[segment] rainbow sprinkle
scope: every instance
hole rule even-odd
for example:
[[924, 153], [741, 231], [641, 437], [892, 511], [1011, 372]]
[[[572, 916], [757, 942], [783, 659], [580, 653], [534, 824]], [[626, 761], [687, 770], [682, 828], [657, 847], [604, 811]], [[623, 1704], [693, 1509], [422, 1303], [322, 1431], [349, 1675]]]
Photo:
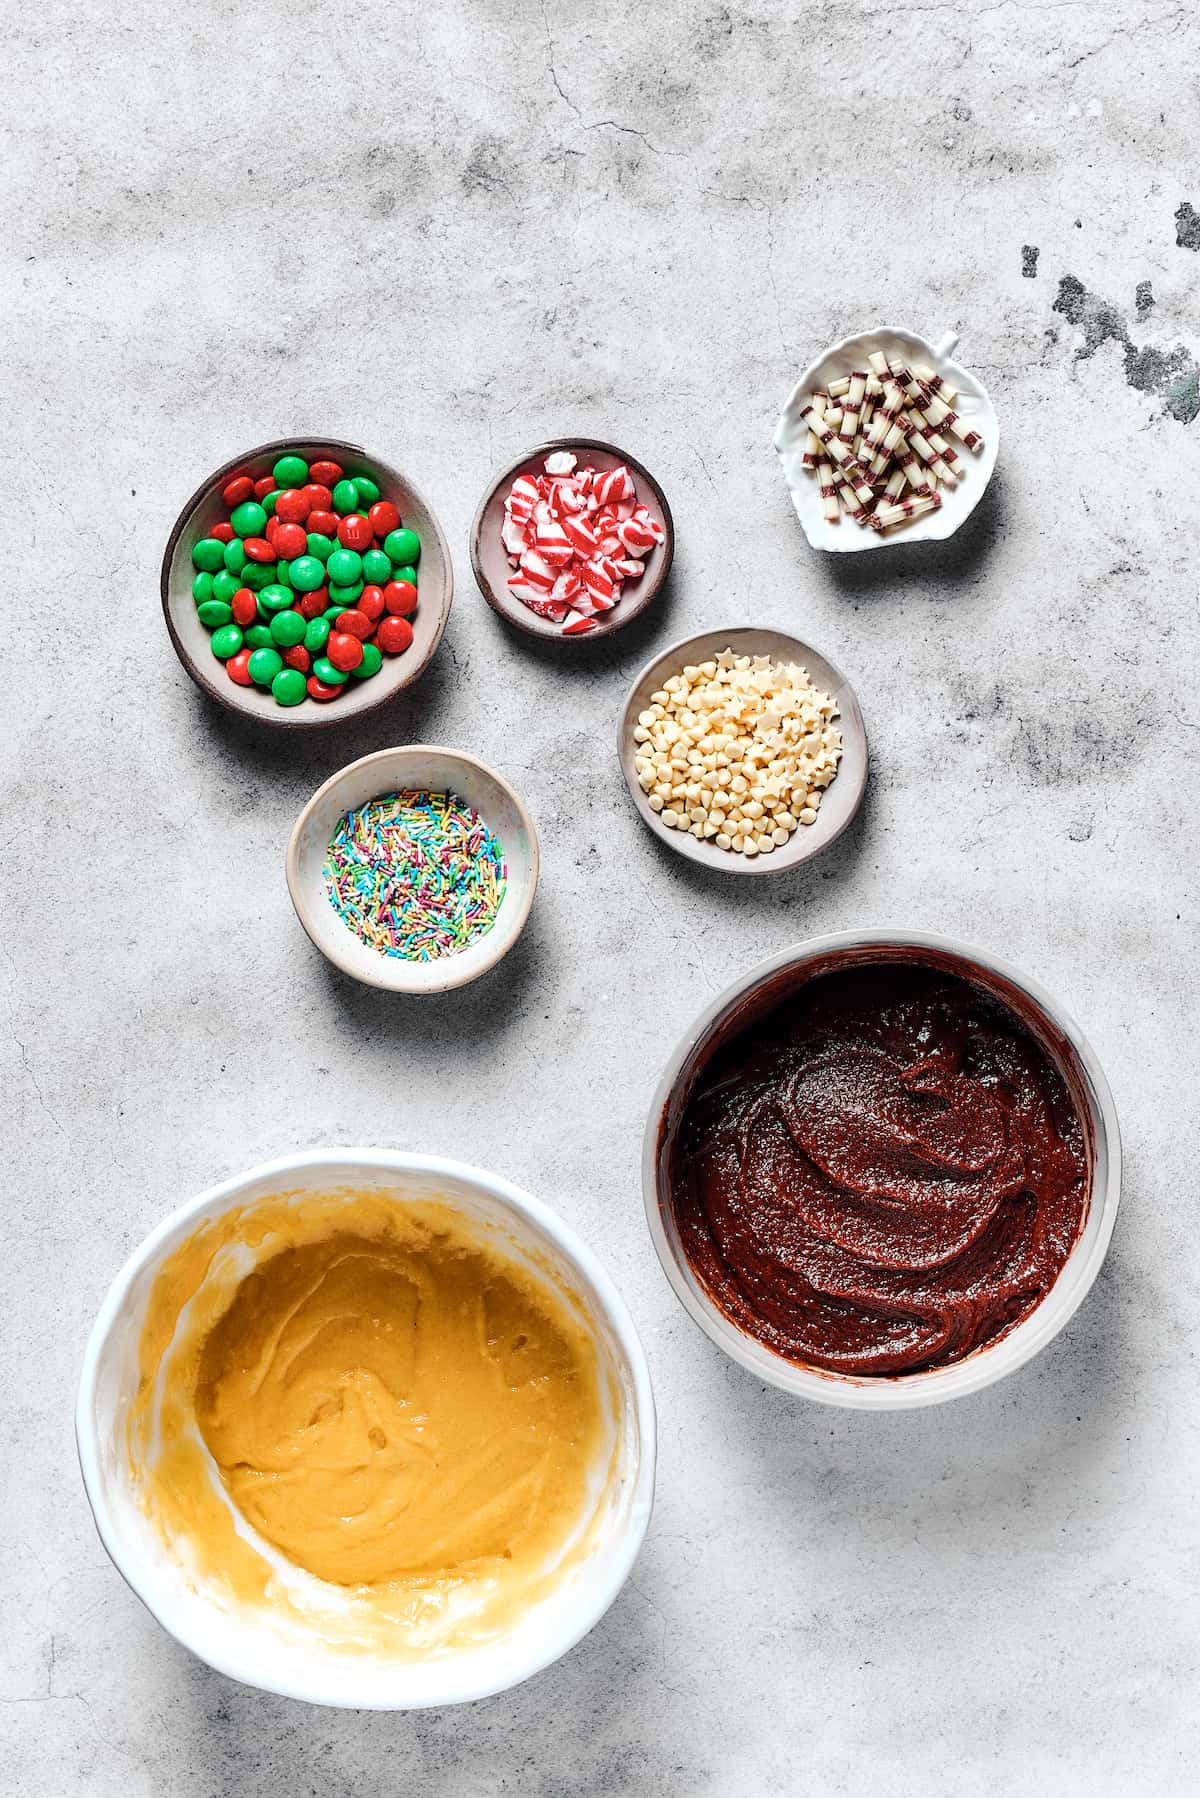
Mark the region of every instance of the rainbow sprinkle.
[[405, 789], [371, 801], [343, 816], [330, 844], [324, 867], [325, 886], [334, 909], [357, 938], [381, 954], [425, 963], [460, 952], [493, 926], [505, 893], [508, 873], [501, 845], [476, 811], [454, 794]]

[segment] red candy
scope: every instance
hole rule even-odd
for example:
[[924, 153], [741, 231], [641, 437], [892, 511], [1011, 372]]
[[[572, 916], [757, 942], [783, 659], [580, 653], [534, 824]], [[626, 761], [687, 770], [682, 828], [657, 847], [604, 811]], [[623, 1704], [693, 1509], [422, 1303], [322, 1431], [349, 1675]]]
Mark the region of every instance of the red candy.
[[342, 689], [339, 685], [327, 684], [318, 679], [315, 675], [310, 674], [307, 681], [307, 690], [310, 697], [318, 701], [328, 701], [336, 699]]
[[383, 589], [383, 600], [388, 613], [400, 616], [408, 616], [416, 610], [418, 602], [417, 588], [407, 581], [392, 580]]
[[336, 535], [338, 520], [337, 516], [331, 511], [317, 510], [310, 511], [307, 521], [308, 531], [315, 534], [320, 534], [331, 537]]
[[320, 483], [331, 489], [342, 478], [343, 468], [333, 460], [319, 460], [310, 465], [310, 480], [315, 483]]
[[311, 481], [299, 493], [309, 501], [309, 510], [329, 513], [332, 506], [332, 492], [330, 487], [322, 483]]
[[338, 632], [350, 635], [364, 642], [372, 633], [372, 621], [359, 609], [355, 607], [342, 612], [336, 621]]
[[559, 624], [565, 634], [582, 634], [594, 627], [595, 618], [618, 604], [625, 582], [641, 578], [644, 558], [665, 539], [663, 526], [638, 499], [633, 474], [623, 465], [603, 470], [579, 465], [571, 451], [554, 451], [543, 462], [543, 473], [523, 473], [514, 480], [505, 500], [501, 539], [514, 570], [507, 589], [538, 615]]
[[300, 524], [293, 522], [285, 522], [278, 525], [271, 539], [279, 557], [289, 561], [305, 554], [307, 546], [306, 533]]
[[308, 649], [302, 644], [298, 644], [284, 651], [282, 658], [285, 666], [297, 669], [304, 674], [309, 674], [311, 667], [311, 659]]
[[361, 552], [372, 546], [374, 533], [367, 517], [361, 514], [352, 513], [343, 517], [339, 522], [337, 529], [337, 537], [343, 547]]
[[230, 478], [222, 491], [222, 499], [231, 509], [252, 496], [254, 492], [254, 480], [246, 474], [239, 474]]
[[236, 592], [230, 602], [234, 622], [244, 629], [255, 622], [257, 615], [257, 598], [251, 589], [243, 587]]
[[367, 584], [355, 604], [355, 609], [373, 623], [377, 621], [385, 610], [385, 601], [383, 589], [376, 584]]
[[371, 506], [367, 515], [372, 531], [377, 538], [382, 539], [392, 531], [401, 527], [401, 516], [397, 508], [390, 502], [380, 500]]
[[230, 678], [237, 684], [247, 687], [253, 686], [252, 678], [249, 672], [248, 665], [252, 650], [244, 648], [228, 659], [225, 664], [226, 671]]
[[231, 524], [227, 520], [213, 526], [210, 535], [217, 540], [223, 543], [227, 543], [233, 540], [235, 533]]
[[320, 616], [327, 608], [329, 603], [327, 586], [321, 588], [301, 596], [292, 608], [308, 621]]
[[306, 520], [312, 507], [307, 488], [299, 490], [286, 490], [281, 492], [276, 502], [274, 516], [284, 523], [301, 524]]
[[413, 642], [413, 630], [406, 618], [394, 615], [387, 615], [379, 624], [376, 635], [377, 646], [388, 655], [402, 654]]
[[339, 629], [334, 630], [329, 637], [326, 649], [327, 658], [337, 670], [348, 673], [359, 666], [363, 659], [363, 650], [361, 641], [355, 636], [344, 632]]
[[276, 490], [276, 484], [272, 475], [266, 475], [255, 482], [253, 490], [255, 497], [260, 501], [270, 493]]
[[247, 557], [250, 561], [261, 564], [274, 562], [277, 558], [276, 550], [273, 544], [264, 538], [245, 538], [242, 543]]

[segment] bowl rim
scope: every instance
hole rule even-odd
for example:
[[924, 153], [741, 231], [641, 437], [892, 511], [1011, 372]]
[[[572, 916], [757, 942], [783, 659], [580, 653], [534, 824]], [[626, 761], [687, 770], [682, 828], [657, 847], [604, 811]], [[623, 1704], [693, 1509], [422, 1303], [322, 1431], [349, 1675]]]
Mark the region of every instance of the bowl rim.
[[[467, 985], [491, 971], [515, 946], [526, 926], [537, 888], [540, 868], [540, 849], [534, 821], [523, 799], [506, 779], [482, 759], [460, 749], [432, 743], [412, 743], [372, 751], [334, 771], [310, 797], [295, 820], [285, 851], [285, 875], [295, 914], [313, 945], [345, 974], [362, 984], [393, 992], [430, 996]], [[305, 826], [321, 800], [354, 773], [373, 764], [437, 754], [467, 766], [494, 782], [510, 800], [528, 837], [530, 848], [530, 875], [527, 890], [519, 903], [516, 925], [510, 942], [503, 948], [492, 947], [493, 952], [476, 968], [455, 970], [456, 956], [435, 964], [395, 962], [381, 956], [380, 979], [371, 980], [347, 958], [319, 939], [310, 926], [307, 901], [302, 896], [299, 878], [300, 842]], [[410, 967], [437, 967], [441, 977], [436, 985], [401, 978]]]
[[[953, 537], [977, 508], [993, 478], [1001, 444], [1001, 419], [986, 385], [974, 371], [954, 358], [961, 336], [952, 329], [931, 340], [907, 326], [881, 323], [828, 344], [804, 369], [785, 400], [774, 429], [772, 443], [784, 469], [785, 484], [808, 546], [822, 554], [850, 554], [934, 542], [944, 542]], [[844, 355], [849, 359], [858, 346], [887, 337], [905, 338], [920, 345], [932, 363], [969, 379], [978, 389], [995, 425], [989, 425], [986, 476], [971, 485], [965, 507], [949, 529], [939, 531], [929, 522], [942, 516], [938, 512], [915, 521], [902, 535], [891, 537], [868, 530], [858, 530], [835, 543], [814, 541], [804, 517], [795, 503], [795, 491], [788, 477], [782, 444], [794, 402], [813, 392], [818, 366], [831, 356]]]
[[[786, 631], [771, 626], [739, 625], [726, 630], [710, 630], [694, 633], [650, 657], [635, 675], [628, 688], [618, 716], [616, 743], [618, 764], [629, 796], [642, 823], [661, 841], [693, 863], [712, 873], [754, 876], [795, 873], [833, 845], [855, 821], [863, 805], [870, 775], [870, 747], [861, 707], [855, 688], [840, 666], [819, 649]], [[802, 855], [788, 861], [774, 854], [751, 857], [718, 850], [725, 860], [717, 864], [704, 855], [690, 833], [667, 829], [651, 811], [626, 764], [626, 744], [630, 736], [635, 692], [660, 665], [669, 661], [696, 659], [686, 654], [695, 645], [717, 636], [733, 645], [733, 639], [747, 634], [774, 636], [793, 645], [802, 658], [818, 658], [835, 677], [839, 696], [846, 696], [849, 703], [840, 713], [844, 724], [851, 724], [862, 745], [861, 777], [849, 784], [855, 788], [848, 813], [827, 835], [817, 839]], [[848, 732], [843, 729], [843, 750]], [[837, 779], [843, 778], [840, 766]]]
[[[657, 1449], [655, 1404], [646, 1356], [629, 1310], [599, 1258], [552, 1207], [499, 1174], [450, 1157], [396, 1150], [336, 1146], [295, 1152], [260, 1164], [218, 1182], [167, 1214], [130, 1254], [109, 1285], [86, 1339], [75, 1407], [76, 1448], [86, 1496], [104, 1549], [123, 1579], [162, 1628], [205, 1664], [248, 1687], [315, 1704], [342, 1709], [406, 1710], [475, 1701], [513, 1687], [545, 1669], [575, 1647], [609, 1609], [628, 1578], [647, 1533], [653, 1506]], [[632, 1494], [620, 1535], [614, 1537], [608, 1570], [590, 1602], [569, 1613], [569, 1621], [544, 1649], [515, 1662], [502, 1678], [481, 1682], [477, 1688], [436, 1690], [416, 1702], [392, 1703], [336, 1698], [321, 1692], [319, 1681], [279, 1679], [269, 1663], [250, 1669], [232, 1656], [200, 1648], [189, 1625], [170, 1615], [173, 1607], [156, 1588], [153, 1570], [125, 1562], [104, 1490], [95, 1417], [97, 1378], [104, 1349], [130, 1286], [177, 1231], [213, 1206], [231, 1207], [246, 1188], [261, 1180], [288, 1180], [300, 1173], [350, 1165], [366, 1173], [414, 1173], [453, 1179], [478, 1187], [547, 1236], [588, 1283], [626, 1358], [640, 1450]]]
[[[199, 485], [182, 507], [167, 539], [160, 570], [160, 596], [165, 623], [179, 662], [198, 688], [226, 710], [263, 727], [298, 732], [325, 728], [364, 719], [393, 701], [419, 679], [435, 655], [446, 630], [454, 592], [454, 568], [449, 543], [438, 518], [421, 490], [400, 470], [361, 445], [341, 439], [297, 434], [261, 444], [228, 459]], [[301, 445], [363, 458], [400, 479], [432, 523], [434, 534], [446, 570], [445, 591], [438, 605], [433, 636], [424, 659], [413, 667], [404, 681], [348, 712], [334, 706], [313, 706], [311, 716], [295, 716], [301, 708], [276, 707], [274, 712], [256, 712], [241, 704], [227, 679], [222, 686], [190, 653], [176, 627], [171, 610], [170, 570], [177, 545], [195, 510], [225, 476], [255, 457], [286, 452]]]
[[[854, 1410], [896, 1411], [935, 1405], [979, 1391], [1022, 1367], [1057, 1335], [1081, 1305], [1097, 1277], [1111, 1241], [1121, 1194], [1121, 1134], [1112, 1092], [1095, 1052], [1072, 1016], [1042, 986], [1007, 961], [951, 935], [915, 929], [869, 927], [828, 933], [796, 942], [753, 965], [706, 1005], [672, 1050], [654, 1092], [643, 1137], [642, 1176], [644, 1209], [649, 1233], [667, 1281], [688, 1315], [721, 1350], [756, 1378], [793, 1396]], [[720, 1017], [775, 973], [841, 950], [906, 947], [941, 954], [978, 966], [1017, 988], [1067, 1041], [1078, 1059], [1094, 1137], [1105, 1151], [1104, 1191], [1092, 1190], [1090, 1203], [1098, 1212], [1098, 1229], [1087, 1249], [1071, 1293], [1064, 1296], [1063, 1276], [1080, 1251], [1083, 1235], [1076, 1240], [1054, 1285], [1032, 1312], [1000, 1338], [949, 1366], [896, 1377], [843, 1376], [785, 1359], [727, 1318], [697, 1280], [689, 1281], [681, 1271], [664, 1226], [658, 1194], [659, 1147], [663, 1121], [686, 1061]]]
[[[512, 627], [541, 642], [563, 643], [570, 648], [607, 639], [645, 613], [666, 583], [674, 558], [676, 533], [673, 516], [666, 494], [655, 476], [640, 461], [613, 442], [581, 436], [556, 438], [529, 450], [506, 465], [487, 485], [473, 517], [469, 538], [471, 566], [477, 586], [491, 609]], [[658, 564], [650, 578], [643, 578], [631, 600], [625, 597], [592, 630], [565, 636], [561, 630], [540, 628], [542, 622], [522, 602], [503, 597], [494, 590], [483, 569], [480, 549], [484, 516], [498, 490], [530, 462], [561, 450], [597, 450], [617, 458], [650, 488], [663, 515], [666, 532]]]

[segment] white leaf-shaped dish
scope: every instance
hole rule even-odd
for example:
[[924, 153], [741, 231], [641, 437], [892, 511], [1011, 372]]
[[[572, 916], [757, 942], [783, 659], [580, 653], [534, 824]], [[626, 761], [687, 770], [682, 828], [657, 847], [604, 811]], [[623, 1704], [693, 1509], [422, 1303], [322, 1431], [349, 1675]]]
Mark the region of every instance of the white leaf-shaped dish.
[[[977, 506], [994, 471], [999, 445], [999, 423], [989, 395], [979, 380], [951, 358], [959, 338], [951, 332], [934, 344], [902, 328], [885, 325], [834, 344], [805, 370], [792, 392], [777, 425], [774, 440], [794, 506], [810, 545], [831, 552], [869, 551], [897, 544], [950, 538]], [[983, 448], [973, 454], [955, 443], [967, 470], [956, 488], [940, 487], [941, 507], [885, 534], [858, 525], [844, 515], [832, 525], [824, 518], [816, 476], [801, 466], [807, 432], [799, 415], [814, 391], [854, 369], [866, 367], [866, 358], [874, 351], [930, 365], [959, 391], [953, 408], [983, 439]]]

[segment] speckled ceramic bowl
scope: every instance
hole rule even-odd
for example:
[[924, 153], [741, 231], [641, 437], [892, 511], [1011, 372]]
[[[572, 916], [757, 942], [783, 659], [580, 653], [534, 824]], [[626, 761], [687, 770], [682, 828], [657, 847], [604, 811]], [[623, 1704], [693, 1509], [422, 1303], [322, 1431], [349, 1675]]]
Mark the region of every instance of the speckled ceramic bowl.
[[[957, 334], [948, 333], [934, 344], [903, 328], [885, 325], [845, 339], [829, 348], [804, 371], [789, 397], [776, 428], [774, 441], [795, 510], [811, 546], [834, 553], [857, 553], [906, 544], [945, 539], [953, 534], [978, 505], [993, 473], [999, 449], [1000, 426], [985, 386], [968, 370], [951, 359], [958, 342]], [[883, 535], [842, 515], [836, 524], [825, 521], [816, 476], [801, 465], [808, 429], [798, 415], [815, 390], [855, 368], [866, 368], [866, 358], [875, 351], [930, 365], [959, 391], [953, 407], [985, 441], [978, 453], [961, 450], [966, 473], [955, 488], [940, 488], [941, 507]]]
[[[234, 458], [209, 475], [183, 507], [168, 539], [161, 570], [162, 605], [167, 628], [179, 659], [197, 686], [220, 705], [271, 728], [296, 731], [320, 730], [380, 709], [418, 679], [434, 655], [447, 625], [453, 594], [453, 571], [449, 545], [430, 507], [404, 473], [359, 446], [342, 441], [308, 437], [268, 443]], [[402, 655], [384, 657], [382, 669], [371, 680], [349, 681], [336, 700], [280, 707], [267, 690], [235, 684], [212, 653], [211, 634], [198, 619], [192, 593], [192, 547], [229, 513], [221, 499], [221, 487], [235, 471], [245, 470], [257, 478], [268, 473], [281, 454], [296, 453], [309, 462], [328, 457], [342, 464], [348, 472], [370, 474], [421, 540], [417, 612], [410, 617], [414, 641]]]
[[[1096, 1056], [1076, 1024], [1042, 987], [989, 953], [945, 937], [913, 931], [880, 929], [843, 932], [801, 942], [754, 966], [701, 1012], [670, 1056], [651, 1103], [643, 1144], [643, 1195], [650, 1234], [667, 1279], [688, 1314], [723, 1352], [756, 1377], [797, 1397], [859, 1410], [900, 1410], [937, 1404], [976, 1392], [1019, 1368], [1051, 1341], [1082, 1303], [1100, 1270], [1111, 1239], [1120, 1196], [1121, 1151], [1119, 1127], [1111, 1092]], [[695, 1083], [720, 1042], [738, 1034], [813, 977], [847, 967], [891, 960], [931, 967], [966, 980], [988, 992], [1017, 1015], [1064, 1078], [1083, 1124], [1090, 1177], [1089, 1204], [1084, 1226], [1053, 1286], [1033, 1311], [993, 1341], [953, 1364], [897, 1377], [846, 1376], [786, 1359], [743, 1330], [723, 1311], [691, 1265], [681, 1241], [670, 1198], [670, 1164], [678, 1130]]]

